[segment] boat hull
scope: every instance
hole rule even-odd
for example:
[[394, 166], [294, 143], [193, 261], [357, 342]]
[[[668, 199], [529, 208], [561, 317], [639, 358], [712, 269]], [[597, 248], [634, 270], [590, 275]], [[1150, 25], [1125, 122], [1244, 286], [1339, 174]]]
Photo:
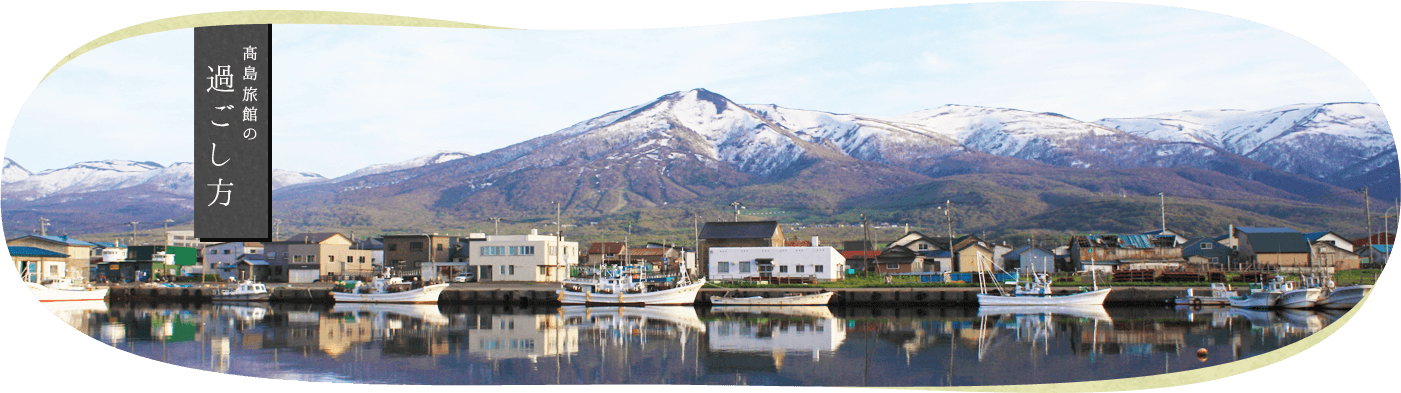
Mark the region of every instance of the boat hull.
[[1191, 297], [1175, 298], [1175, 305], [1192, 306], [1209, 306], [1230, 305], [1230, 297], [1192, 296]]
[[1322, 291], [1318, 288], [1307, 288], [1289, 291], [1282, 294], [1277, 302], [1278, 307], [1293, 309], [1300, 309], [1311, 308], [1315, 306], [1321, 295]]
[[562, 289], [557, 292], [559, 301], [563, 305], [630, 305], [635, 306], [658, 305], [689, 305], [694, 304], [700, 289], [704, 284], [704, 280], [676, 288], [660, 291], [637, 293], [625, 293], [605, 294], [570, 291]]
[[436, 304], [442, 291], [447, 288], [449, 284], [437, 284], [402, 292], [370, 294], [358, 294], [332, 291], [331, 293], [336, 303], [385, 303], [408, 304]]
[[716, 296], [711, 296], [711, 303], [715, 306], [800, 306], [827, 305], [835, 292], [825, 292], [822, 293], [774, 298], [750, 297], [752, 298], [731, 298]]
[[1357, 304], [1369, 293], [1373, 286], [1371, 285], [1355, 285], [1335, 289], [1326, 296], [1321, 296], [1316, 305], [1321, 308], [1338, 309], [1346, 309], [1354, 307]]
[[105, 288], [101, 289], [83, 290], [52, 289], [38, 284], [30, 283], [26, 283], [35, 297], [41, 302], [91, 301], [94, 300], [105, 300], [109, 290]]
[[1106, 288], [1099, 290], [1071, 295], [1049, 296], [1001, 296], [982, 294], [977, 295], [979, 305], [988, 306], [1093, 306], [1102, 305], [1112, 288]]
[[211, 297], [211, 301], [227, 301], [250, 302], [270, 301], [270, 293], [264, 292], [265, 293], [244, 294], [222, 295], [215, 295]]
[[1243, 297], [1235, 297], [1230, 299], [1231, 306], [1241, 308], [1268, 308], [1275, 307], [1282, 293], [1278, 292], [1256, 292]]

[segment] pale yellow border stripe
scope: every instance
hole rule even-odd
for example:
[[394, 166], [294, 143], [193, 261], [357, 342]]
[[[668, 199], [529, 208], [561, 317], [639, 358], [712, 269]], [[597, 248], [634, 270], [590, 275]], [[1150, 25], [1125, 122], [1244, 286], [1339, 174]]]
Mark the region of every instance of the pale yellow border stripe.
[[[72, 52], [51, 69], [45, 77], [72, 59], [100, 46], [124, 39], [157, 32], [204, 26], [244, 24], [328, 24], [496, 29], [503, 27], [420, 18], [358, 13], [321, 11], [234, 11], [180, 16], [144, 23], [119, 30], [98, 38]], [[1320, 331], [1286, 347], [1250, 358], [1212, 367], [1163, 375], [1098, 381], [1054, 384], [967, 387], [903, 387], [886, 389], [960, 391], [1029, 392], [1053, 391], [1070, 392], [1092, 392], [1138, 390], [1187, 385], [1233, 376], [1264, 367], [1300, 353], [1322, 341], [1343, 326], [1363, 305], [1359, 304], [1341, 318]], [[1209, 356], [1225, 356], [1222, 354], [1209, 354]]]

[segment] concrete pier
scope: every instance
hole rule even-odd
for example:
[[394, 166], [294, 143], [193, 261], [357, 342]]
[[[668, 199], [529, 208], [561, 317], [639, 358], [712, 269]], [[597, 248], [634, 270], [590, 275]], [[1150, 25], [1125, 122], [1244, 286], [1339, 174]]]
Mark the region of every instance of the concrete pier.
[[[753, 296], [776, 297], [792, 293], [816, 293], [824, 290], [835, 293], [830, 305], [876, 306], [976, 306], [978, 289], [969, 287], [902, 287], [893, 288], [705, 288], [700, 291], [696, 304], [709, 305], [711, 296], [725, 296], [746, 297]], [[444, 291], [439, 298], [440, 304], [500, 304], [529, 306], [534, 305], [547, 306], [558, 305], [556, 289], [546, 285], [539, 288], [455, 286]], [[108, 300], [117, 301], [186, 302], [208, 302], [218, 289], [212, 286], [184, 288], [159, 288], [128, 286], [112, 286]], [[1106, 300], [1106, 305], [1157, 305], [1170, 304], [1174, 298], [1183, 294], [1188, 287], [1115, 287]], [[271, 302], [288, 303], [334, 303], [329, 287], [285, 286], [272, 289]], [[1056, 289], [1057, 294], [1072, 294], [1075, 288]]]

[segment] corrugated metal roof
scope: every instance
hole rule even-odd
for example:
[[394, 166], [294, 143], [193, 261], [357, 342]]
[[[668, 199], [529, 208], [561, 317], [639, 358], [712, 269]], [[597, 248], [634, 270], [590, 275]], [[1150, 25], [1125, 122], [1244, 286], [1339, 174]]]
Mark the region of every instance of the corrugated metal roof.
[[51, 257], [66, 258], [70, 255], [66, 254], [33, 247], [17, 246], [9, 246], [8, 248], [11, 256], [42, 257]]
[[777, 231], [779, 224], [775, 221], [758, 221], [754, 222], [707, 222], [699, 234], [699, 238], [704, 239], [741, 239], [772, 238]]
[[79, 246], [95, 246], [94, 244], [89, 242], [71, 238], [65, 235], [28, 235], [15, 240], [26, 238], [35, 238], [58, 243]]
[[1236, 227], [1236, 230], [1249, 234], [1260, 233], [1292, 233], [1299, 234], [1297, 230], [1291, 228], [1273, 227]]
[[1251, 247], [1256, 254], [1267, 253], [1307, 253], [1311, 251], [1308, 241], [1305, 240], [1301, 233], [1296, 232], [1292, 233], [1264, 232], [1250, 234], [1247, 239], [1251, 243]]

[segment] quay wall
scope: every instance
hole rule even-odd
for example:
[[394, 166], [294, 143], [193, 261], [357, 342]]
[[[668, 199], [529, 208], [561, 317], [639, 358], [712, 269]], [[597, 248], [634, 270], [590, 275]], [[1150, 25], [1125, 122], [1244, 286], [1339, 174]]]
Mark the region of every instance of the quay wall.
[[[830, 305], [881, 306], [969, 306], [977, 304], [976, 296], [979, 290], [974, 288], [906, 287], [902, 288], [827, 288], [826, 291], [835, 292]], [[558, 305], [555, 289], [448, 288], [440, 295], [439, 304], [491, 304]], [[113, 286], [108, 299], [113, 301], [188, 302], [208, 302], [217, 289], [210, 287], [176, 288], [157, 288], [126, 286]], [[1187, 287], [1115, 287], [1106, 300], [1106, 305], [1153, 305], [1170, 304], [1174, 298], [1181, 295]], [[821, 288], [703, 288], [697, 298], [697, 305], [709, 305], [711, 296], [723, 296], [727, 294], [738, 297], [759, 296], [770, 297], [783, 296], [789, 293], [815, 293], [825, 290]], [[329, 288], [280, 287], [272, 289], [270, 302], [291, 303], [333, 303]], [[1056, 294], [1071, 294], [1074, 289], [1060, 289]]]

